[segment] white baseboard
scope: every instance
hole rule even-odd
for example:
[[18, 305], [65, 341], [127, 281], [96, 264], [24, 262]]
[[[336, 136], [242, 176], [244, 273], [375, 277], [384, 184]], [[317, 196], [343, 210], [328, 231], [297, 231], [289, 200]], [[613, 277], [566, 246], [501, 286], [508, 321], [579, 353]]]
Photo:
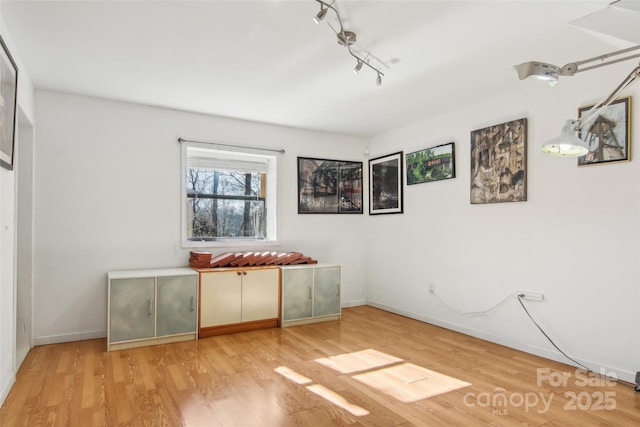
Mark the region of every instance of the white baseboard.
[[7, 383], [2, 386], [2, 390], [0, 392], [0, 407], [3, 405], [16, 379], [15, 373], [13, 373], [8, 379]]
[[341, 307], [345, 308], [347, 307], [351, 307], [367, 305], [367, 301], [363, 299], [364, 300], [355, 300], [344, 302], [341, 303]]
[[[437, 326], [481, 339], [525, 352], [531, 354], [580, 368], [555, 349], [554, 350], [540, 347], [506, 337], [497, 336], [442, 320], [435, 319], [405, 310], [394, 307], [372, 300], [367, 300], [367, 305]], [[614, 374], [617, 378], [635, 385], [635, 373], [624, 369], [608, 366], [604, 366], [594, 362], [575, 357], [576, 360], [581, 363], [597, 372], [603, 371], [609, 375]]]
[[96, 331], [81, 332], [68, 334], [52, 335], [46, 336], [34, 337], [34, 344], [35, 346], [59, 343], [77, 341], [93, 339], [102, 338], [106, 337], [106, 330], [100, 330]]

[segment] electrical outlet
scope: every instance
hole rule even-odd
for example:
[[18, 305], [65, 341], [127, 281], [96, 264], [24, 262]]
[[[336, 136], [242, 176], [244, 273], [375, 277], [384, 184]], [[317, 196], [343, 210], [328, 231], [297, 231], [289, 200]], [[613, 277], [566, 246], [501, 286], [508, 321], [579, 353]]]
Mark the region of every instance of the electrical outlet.
[[520, 291], [519, 291], [515, 294], [525, 300], [534, 301], [543, 301], [544, 297], [542, 293]]

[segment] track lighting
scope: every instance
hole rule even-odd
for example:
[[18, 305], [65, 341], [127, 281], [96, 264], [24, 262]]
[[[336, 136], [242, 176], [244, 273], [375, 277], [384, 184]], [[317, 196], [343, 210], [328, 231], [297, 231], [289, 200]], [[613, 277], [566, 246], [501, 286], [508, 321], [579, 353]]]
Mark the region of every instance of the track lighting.
[[329, 9], [333, 10], [335, 13], [339, 23], [339, 31], [337, 31], [329, 24], [336, 34], [338, 44], [347, 48], [348, 53], [356, 59], [357, 63], [353, 70], [357, 74], [362, 68], [365, 65], [377, 73], [376, 84], [379, 87], [382, 83], [382, 77], [384, 74], [380, 69], [372, 65], [367, 59], [370, 54], [370, 52], [363, 58], [354, 52], [351, 46], [355, 44], [357, 37], [356, 33], [344, 29], [341, 17], [337, 9], [333, 5], [334, 1], [330, 3], [327, 3], [321, 0], [314, 0], [320, 4], [321, 9], [314, 18], [314, 20], [318, 25], [324, 19]]
[[321, 9], [318, 13], [314, 18], [314, 22], [318, 25], [320, 25], [320, 23], [325, 17], [327, 13], [328, 9], [323, 7], [321, 4]]
[[358, 74], [360, 70], [361, 70], [363, 65], [363, 61], [359, 60], [358, 60], [357, 64], [354, 69], [354, 73]]

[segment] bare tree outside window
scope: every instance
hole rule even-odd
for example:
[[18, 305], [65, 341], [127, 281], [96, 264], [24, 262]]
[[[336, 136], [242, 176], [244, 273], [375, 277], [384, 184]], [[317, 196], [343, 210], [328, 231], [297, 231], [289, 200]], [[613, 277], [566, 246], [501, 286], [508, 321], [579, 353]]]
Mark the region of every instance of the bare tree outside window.
[[248, 173], [243, 171], [223, 170], [212, 170], [189, 168], [187, 172], [187, 201], [189, 205], [190, 223], [190, 240], [215, 240], [219, 238], [237, 238], [242, 237], [265, 238], [264, 212], [265, 208], [265, 198], [261, 193], [262, 181], [266, 176], [262, 173]]
[[276, 240], [277, 172], [277, 156], [257, 150], [249, 152], [216, 148], [200, 143], [183, 145], [183, 170], [182, 241], [184, 247], [200, 247], [215, 246], [217, 241], [264, 241], [265, 244]]

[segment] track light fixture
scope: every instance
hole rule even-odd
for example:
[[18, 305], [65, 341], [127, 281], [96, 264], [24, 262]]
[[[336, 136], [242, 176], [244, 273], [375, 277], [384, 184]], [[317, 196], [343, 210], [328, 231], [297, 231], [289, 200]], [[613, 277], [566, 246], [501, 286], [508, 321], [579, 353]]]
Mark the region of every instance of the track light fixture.
[[335, 13], [339, 23], [339, 31], [337, 31], [329, 24], [336, 34], [338, 44], [347, 48], [348, 53], [357, 60], [356, 65], [353, 71], [357, 74], [362, 68], [365, 65], [377, 73], [376, 84], [379, 87], [382, 83], [382, 77], [384, 74], [380, 69], [370, 64], [368, 59], [370, 52], [363, 58], [361, 57], [353, 51], [352, 47], [356, 42], [357, 37], [356, 33], [344, 29], [341, 17], [337, 9], [333, 6], [334, 0], [330, 3], [327, 3], [321, 0], [314, 0], [320, 4], [320, 10], [314, 18], [314, 22], [319, 25], [320, 23], [325, 17], [329, 9], [333, 10]]
[[354, 71], [355, 74], [358, 74], [368, 57], [370, 53], [367, 53], [367, 54], [363, 60], [358, 59], [357, 63], [353, 71]]
[[362, 60], [358, 60], [357, 64], [354, 69], [354, 73], [360, 73], [358, 72], [362, 69], [363, 63], [363, 61]]
[[321, 5], [321, 8], [317, 15], [314, 18], [314, 22], [318, 25], [320, 25], [320, 23], [325, 17], [327, 13], [328, 9], [323, 7], [323, 5]]

